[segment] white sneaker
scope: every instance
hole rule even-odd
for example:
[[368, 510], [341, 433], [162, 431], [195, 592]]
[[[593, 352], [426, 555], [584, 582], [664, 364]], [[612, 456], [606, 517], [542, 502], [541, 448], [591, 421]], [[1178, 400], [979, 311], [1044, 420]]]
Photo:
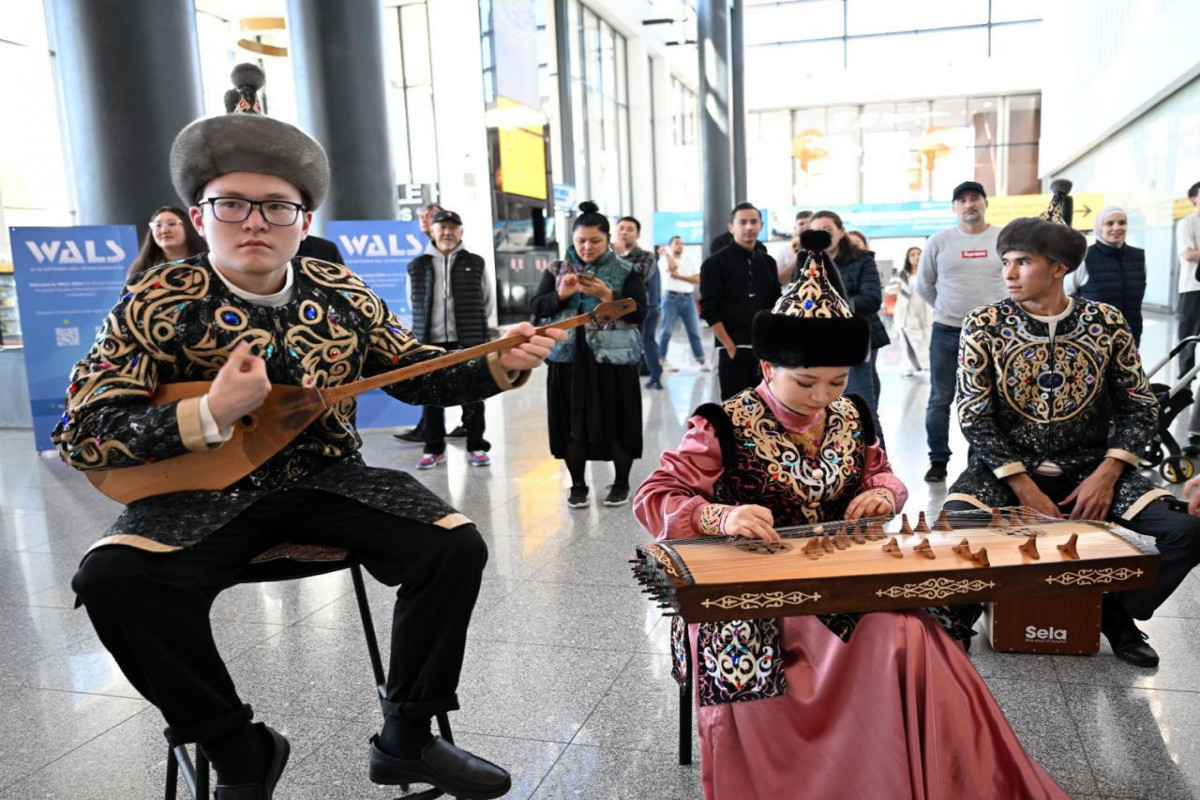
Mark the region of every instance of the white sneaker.
[[667, 359], [663, 358], [664, 359], [660, 359], [660, 365], [664, 372], [678, 372], [680, 368], [670, 363]]
[[701, 372], [710, 372], [711, 368], [709, 364], [706, 360], [702, 359], [698, 359], [696, 363], [699, 368]]

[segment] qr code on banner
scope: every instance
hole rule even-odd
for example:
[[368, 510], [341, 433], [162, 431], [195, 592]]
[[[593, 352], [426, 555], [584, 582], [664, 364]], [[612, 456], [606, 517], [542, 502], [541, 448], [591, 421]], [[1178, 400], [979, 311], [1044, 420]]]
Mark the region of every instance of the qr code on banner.
[[80, 331], [78, 327], [60, 327], [55, 329], [56, 346], [62, 347], [67, 346], [80, 346]]

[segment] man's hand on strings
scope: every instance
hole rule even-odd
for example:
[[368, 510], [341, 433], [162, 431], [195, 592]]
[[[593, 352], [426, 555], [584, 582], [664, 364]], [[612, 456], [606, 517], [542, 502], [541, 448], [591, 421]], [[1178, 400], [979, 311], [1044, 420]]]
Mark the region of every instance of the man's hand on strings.
[[1187, 481], [1184, 485], [1182, 495], [1184, 499], [1188, 501], [1188, 513], [1194, 516], [1200, 516], [1200, 481], [1200, 474]]
[[528, 322], [521, 322], [507, 330], [505, 336], [522, 336], [529, 340], [511, 349], [502, 352], [499, 357], [499, 362], [502, 368], [508, 371], [525, 371], [535, 368], [544, 362], [556, 342], [565, 340], [568, 333], [559, 329], [551, 329], [539, 334], [534, 326]]
[[778, 533], [774, 530], [772, 512], [763, 506], [750, 504], [736, 506], [729, 511], [724, 520], [723, 533], [728, 536], [756, 539], [772, 542], [776, 542], [780, 540]]
[[224, 431], [241, 417], [259, 408], [265, 401], [271, 389], [264, 360], [252, 354], [250, 345], [243, 340], [232, 350], [226, 362], [219, 371], [208, 393], [208, 408], [219, 428]]
[[889, 490], [882, 488], [874, 488], [866, 491], [853, 498], [846, 509], [845, 519], [857, 519], [863, 517], [891, 516], [896, 511], [894, 498]]
[[1125, 463], [1114, 458], [1106, 458], [1074, 491], [1059, 503], [1060, 506], [1071, 506], [1069, 514], [1070, 519], [1105, 520], [1113, 502], [1115, 482], [1124, 470]]

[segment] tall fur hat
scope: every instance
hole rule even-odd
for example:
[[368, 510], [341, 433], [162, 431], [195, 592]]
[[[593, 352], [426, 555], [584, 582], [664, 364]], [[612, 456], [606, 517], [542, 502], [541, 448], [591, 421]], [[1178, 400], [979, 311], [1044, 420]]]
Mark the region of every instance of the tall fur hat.
[[265, 83], [265, 75], [257, 65], [247, 63], [236, 66], [231, 75], [234, 88], [227, 91], [225, 97], [227, 115], [199, 119], [189, 124], [177, 136], [170, 151], [170, 170], [173, 186], [186, 207], [195, 204], [205, 185], [215, 178], [233, 172], [252, 172], [277, 176], [295, 185], [301, 193], [308, 210], [314, 210], [325, 200], [331, 175], [328, 160], [321, 144], [295, 126], [265, 116], [258, 92]]
[[796, 280], [788, 286], [771, 311], [760, 311], [753, 320], [752, 343], [756, 358], [784, 367], [850, 367], [864, 362], [869, 354], [870, 328], [867, 319], [853, 314], [844, 298], [839, 277], [836, 288], [830, 276], [838, 276], [824, 251], [833, 242], [828, 231], [808, 229], [801, 234], [800, 243], [803, 253]]
[[998, 237], [997, 248], [1000, 256], [1014, 250], [1037, 254], [1066, 265], [1069, 272], [1073, 271], [1083, 262], [1087, 249], [1087, 242], [1083, 235], [1069, 227], [1071, 180], [1057, 179], [1051, 185], [1053, 196], [1045, 212], [1038, 217], [1019, 218], [1012, 221], [1003, 228]]

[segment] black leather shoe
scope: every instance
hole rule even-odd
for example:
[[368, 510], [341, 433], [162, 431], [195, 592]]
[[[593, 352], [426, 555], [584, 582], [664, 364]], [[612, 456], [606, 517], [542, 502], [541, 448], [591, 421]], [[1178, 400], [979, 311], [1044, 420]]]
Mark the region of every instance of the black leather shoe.
[[261, 723], [255, 723], [256, 726], [263, 728], [272, 740], [273, 748], [272, 758], [263, 782], [232, 785], [216, 785], [214, 793], [215, 800], [270, 800], [285, 768], [290, 754], [290, 745], [287, 739], [274, 729]]
[[393, 438], [399, 442], [408, 443], [425, 443], [425, 435], [423, 430], [418, 426], [401, 433], [393, 434]]
[[1122, 660], [1139, 667], [1148, 668], [1158, 667], [1160, 660], [1158, 654], [1146, 641], [1149, 636], [1130, 623], [1127, 629], [1116, 635], [1105, 632], [1115, 656]]
[[932, 461], [929, 468], [924, 477], [925, 482], [944, 482], [947, 476], [947, 462], [943, 461]]
[[467, 435], [467, 431], [463, 425], [459, 425], [447, 434], [447, 438], [465, 438]]
[[377, 736], [370, 739], [369, 776], [373, 783], [384, 785], [406, 785], [414, 783], [430, 784], [450, 796], [464, 800], [489, 800], [506, 794], [511, 789], [511, 778], [505, 770], [460, 748], [436, 736], [424, 747], [418, 760], [399, 759], [389, 755], [378, 747]]
[[1183, 454], [1191, 458], [1195, 458], [1200, 456], [1200, 435], [1189, 435], [1188, 442], [1182, 449]]

